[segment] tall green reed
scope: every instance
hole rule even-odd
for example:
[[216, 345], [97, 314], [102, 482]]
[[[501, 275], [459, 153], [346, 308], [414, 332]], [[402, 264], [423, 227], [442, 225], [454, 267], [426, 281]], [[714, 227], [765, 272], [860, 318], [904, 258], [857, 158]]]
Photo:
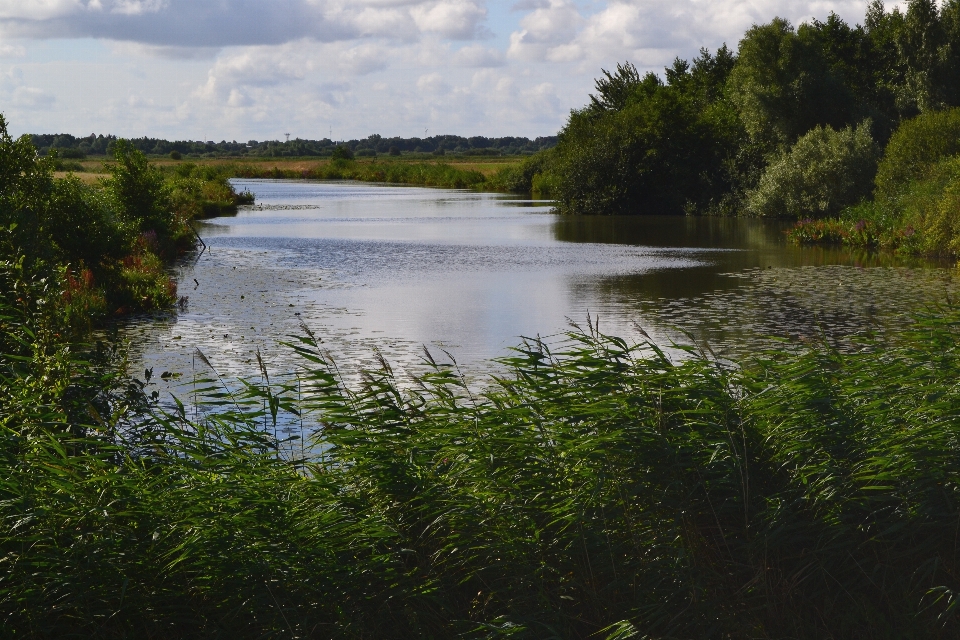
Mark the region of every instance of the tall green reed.
[[[502, 361], [503, 372], [483, 394], [472, 389], [453, 361], [424, 351], [424, 374], [406, 381], [383, 359], [357, 383], [345, 379], [317, 336], [307, 332], [290, 343], [304, 366], [286, 381], [262, 379], [229, 390], [215, 377], [199, 383], [198, 395], [209, 410], [195, 415], [180, 402], [168, 411], [128, 401], [129, 391], [106, 395], [115, 428], [104, 429], [103, 412], [51, 418], [29, 433], [7, 419], [0, 472], [0, 608], [5, 632], [27, 637], [199, 637], [434, 638], [955, 637], [960, 467], [956, 346], [960, 312], [951, 308], [929, 312], [887, 344], [863, 342], [860, 352], [841, 354], [824, 345], [762, 354], [738, 365], [722, 364], [694, 349], [676, 363], [651, 344], [632, 345], [590, 327], [575, 328], [558, 344], [529, 339]], [[307, 444], [274, 435], [276, 422], [304, 420]]]

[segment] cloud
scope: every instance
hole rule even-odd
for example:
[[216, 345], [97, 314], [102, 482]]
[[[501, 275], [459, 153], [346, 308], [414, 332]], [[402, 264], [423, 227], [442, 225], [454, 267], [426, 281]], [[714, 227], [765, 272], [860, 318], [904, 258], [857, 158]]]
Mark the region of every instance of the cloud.
[[371, 43], [365, 43], [342, 51], [339, 55], [339, 67], [352, 75], [365, 75], [385, 69], [390, 56], [388, 52], [381, 47]]
[[0, 58], [20, 58], [26, 56], [26, 49], [22, 46], [6, 44], [2, 44], [0, 47]]
[[0, 32], [10, 36], [36, 38], [99, 38], [165, 47], [215, 47], [280, 44], [307, 38], [323, 43], [371, 37], [410, 41], [429, 33], [453, 39], [470, 39], [483, 36], [488, 32], [483, 25], [487, 15], [484, 0], [268, 0], [17, 0], [0, 0]]
[[48, 109], [52, 107], [57, 100], [54, 96], [38, 88], [24, 86], [20, 86], [13, 90], [12, 99], [12, 103], [15, 107], [35, 109]]
[[708, 2], [701, 0], [608, 0], [589, 13], [570, 0], [523, 0], [517, 5], [530, 10], [519, 23], [521, 28], [511, 34], [508, 55], [513, 59], [529, 62], [536, 61], [575, 65], [578, 71], [626, 59], [648, 68], [666, 64], [675, 56], [688, 57], [702, 46], [714, 48], [725, 42], [734, 48], [744, 32], [753, 24], [765, 23], [777, 16], [785, 17], [796, 24], [814, 17], [823, 18], [832, 10], [851, 22], [862, 21], [867, 0], [843, 0], [832, 2], [821, 0], [719, 0]]
[[484, 47], [478, 44], [463, 47], [455, 53], [452, 59], [452, 63], [456, 66], [480, 68], [487, 67], [496, 67], [503, 66], [505, 62], [503, 54], [499, 50]]
[[117, 55], [124, 57], [147, 57], [178, 61], [197, 60], [214, 60], [222, 49], [218, 47], [201, 47], [167, 46], [148, 45], [131, 42], [114, 42], [111, 47], [112, 51]]
[[521, 0], [512, 5], [512, 10], [517, 11], [526, 11], [538, 9], [548, 8], [550, 4], [549, 0]]
[[417, 81], [417, 87], [420, 91], [435, 95], [440, 95], [447, 94], [451, 91], [451, 87], [439, 73], [430, 73], [432, 74], [422, 75]]
[[419, 4], [411, 9], [411, 13], [417, 25], [422, 31], [436, 33], [451, 39], [471, 39], [478, 36], [478, 31], [482, 21], [486, 16], [486, 9], [477, 3], [469, 0], [444, 0], [430, 4]]

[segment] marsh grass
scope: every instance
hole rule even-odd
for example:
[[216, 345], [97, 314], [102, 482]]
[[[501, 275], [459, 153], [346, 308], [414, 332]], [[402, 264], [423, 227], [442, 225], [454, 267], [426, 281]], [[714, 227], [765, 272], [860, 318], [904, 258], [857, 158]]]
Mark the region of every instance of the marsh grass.
[[452, 188], [478, 188], [485, 183], [486, 178], [479, 170], [458, 168], [449, 164], [439, 163], [386, 161], [358, 162], [348, 159], [339, 159], [326, 163], [318, 163], [310, 167], [298, 169], [283, 168], [278, 165], [270, 168], [250, 165], [236, 165], [226, 169], [232, 176], [242, 178], [340, 180], [351, 180]]
[[[957, 334], [960, 311], [950, 308], [928, 313], [887, 344], [864, 342], [859, 352], [842, 355], [825, 346], [775, 351], [726, 367], [694, 348], [678, 363], [650, 344], [630, 345], [589, 325], [552, 345], [529, 339], [501, 362], [504, 372], [483, 395], [471, 391], [455, 363], [425, 351], [423, 376], [401, 380], [384, 359], [357, 384], [348, 384], [318, 338], [308, 332], [290, 342], [303, 364], [289, 382], [273, 380], [266, 368], [238, 390], [228, 390], [214, 373], [195, 382], [199, 413], [177, 401], [170, 412], [149, 403], [142, 384], [102, 376], [88, 360], [68, 351], [36, 347], [24, 313], [8, 305], [2, 312], [5, 355], [0, 366], [3, 407], [0, 476], [0, 612], [4, 633], [14, 637], [617, 638], [639, 637], [944, 638], [956, 636], [960, 454]], [[306, 444], [275, 429], [283, 420], [303, 421]]]

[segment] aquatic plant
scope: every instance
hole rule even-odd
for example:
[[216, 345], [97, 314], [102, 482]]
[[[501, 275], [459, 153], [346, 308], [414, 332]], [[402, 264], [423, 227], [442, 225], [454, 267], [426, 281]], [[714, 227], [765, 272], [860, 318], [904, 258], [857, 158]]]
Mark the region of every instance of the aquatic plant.
[[[356, 385], [346, 384], [318, 338], [308, 332], [291, 343], [304, 364], [293, 379], [272, 382], [267, 369], [239, 389], [226, 389], [215, 374], [197, 382], [198, 406], [150, 407], [144, 385], [98, 378], [88, 364], [64, 351], [50, 359], [0, 358], [3, 415], [0, 457], [0, 558], [0, 629], [16, 637], [225, 635], [336, 638], [654, 637], [943, 638], [956, 636], [958, 477], [958, 309], [925, 314], [887, 345], [865, 342], [858, 353], [840, 354], [824, 345], [760, 354], [738, 366], [719, 363], [694, 347], [677, 363], [649, 343], [632, 346], [589, 325], [553, 346], [531, 339], [502, 361], [503, 371], [485, 394], [469, 388], [455, 363], [424, 353], [424, 373], [405, 385], [384, 359]], [[3, 340], [23, 334], [24, 318], [15, 307], [4, 306]], [[303, 422], [306, 445], [273, 429], [284, 421]]]
[[284, 169], [278, 166], [266, 169], [244, 165], [225, 167], [224, 171], [235, 177], [246, 178], [287, 179], [313, 179], [318, 180], [337, 179], [444, 187], [449, 188], [478, 188], [485, 185], [485, 177], [480, 172], [460, 169], [445, 163], [421, 163], [378, 161], [360, 163], [347, 160], [338, 160], [330, 163], [319, 163], [308, 169]]

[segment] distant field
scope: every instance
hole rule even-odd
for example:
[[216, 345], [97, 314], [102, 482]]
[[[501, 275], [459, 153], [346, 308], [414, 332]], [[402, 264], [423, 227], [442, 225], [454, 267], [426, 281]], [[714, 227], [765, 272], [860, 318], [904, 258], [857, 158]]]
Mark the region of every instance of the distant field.
[[[518, 164], [523, 158], [516, 156], [503, 157], [422, 156], [424, 155], [393, 157], [384, 155], [377, 157], [356, 158], [357, 165], [394, 163], [401, 164], [445, 164], [464, 171], [477, 171], [487, 178], [506, 166]], [[261, 158], [237, 157], [186, 159], [178, 161], [165, 157], [150, 158], [151, 163], [163, 167], [169, 167], [189, 162], [199, 165], [228, 166], [246, 167], [259, 170], [268, 170], [276, 167], [281, 169], [302, 172], [329, 165], [331, 160], [312, 157], [290, 158]], [[86, 181], [96, 180], [92, 175], [105, 173], [104, 159], [87, 159], [79, 162], [83, 167], [85, 173], [78, 174]], [[64, 171], [58, 175], [67, 175]]]

